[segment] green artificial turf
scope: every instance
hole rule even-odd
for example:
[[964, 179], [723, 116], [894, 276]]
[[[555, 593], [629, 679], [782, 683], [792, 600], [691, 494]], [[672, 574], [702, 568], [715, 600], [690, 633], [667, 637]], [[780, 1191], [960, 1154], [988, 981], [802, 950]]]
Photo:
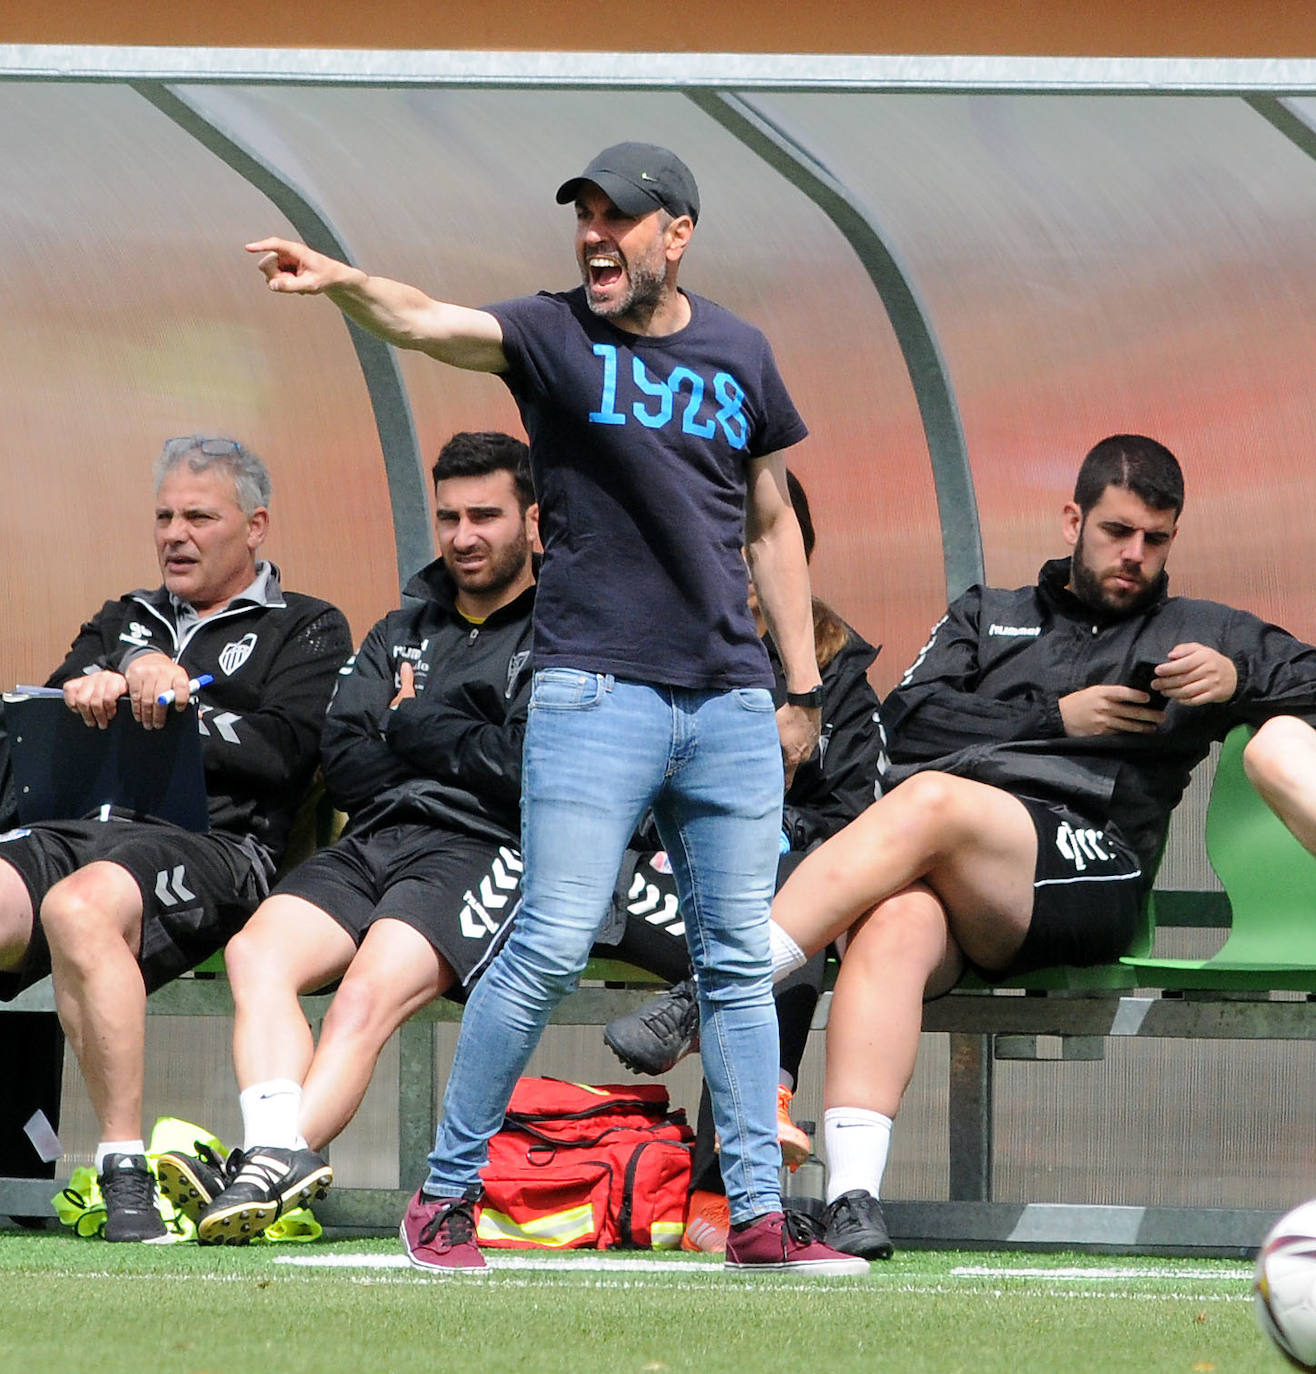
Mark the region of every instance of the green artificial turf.
[[364, 1374], [379, 1371], [661, 1374], [891, 1370], [907, 1374], [1030, 1374], [1034, 1371], [1128, 1371], [1143, 1374], [1277, 1374], [1286, 1367], [1258, 1331], [1251, 1309], [1249, 1264], [1233, 1261], [905, 1251], [858, 1280], [733, 1279], [704, 1257], [661, 1254], [493, 1255], [500, 1269], [485, 1278], [437, 1279], [397, 1265], [397, 1242], [365, 1241], [243, 1248], [113, 1245], [53, 1233], [0, 1235], [0, 1371], [27, 1374], [258, 1374]]

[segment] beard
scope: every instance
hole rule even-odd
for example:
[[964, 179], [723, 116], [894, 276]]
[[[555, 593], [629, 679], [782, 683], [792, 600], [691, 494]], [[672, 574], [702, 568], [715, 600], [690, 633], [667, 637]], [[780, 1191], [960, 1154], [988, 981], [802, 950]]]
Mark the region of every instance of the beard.
[[650, 264], [639, 262], [625, 264], [627, 288], [624, 294], [614, 299], [604, 298], [596, 299], [588, 266], [582, 268], [588, 308], [593, 313], [603, 319], [635, 318], [643, 322], [650, 318], [661, 300], [666, 282], [666, 259], [658, 271]]
[[487, 564], [477, 573], [467, 573], [455, 561], [447, 564], [449, 572], [459, 589], [483, 596], [502, 592], [519, 578], [529, 559], [530, 551], [529, 540], [523, 530], [514, 541], [497, 551], [492, 550]]
[[[1086, 560], [1083, 531], [1081, 530], [1071, 558], [1070, 585], [1075, 596], [1088, 608], [1108, 615], [1125, 616], [1138, 612], [1155, 601], [1159, 578], [1149, 583], [1144, 580], [1140, 589], [1132, 593], [1114, 592], [1105, 586], [1100, 575], [1092, 569]], [[1127, 572], [1127, 576], [1142, 578], [1142, 573]]]

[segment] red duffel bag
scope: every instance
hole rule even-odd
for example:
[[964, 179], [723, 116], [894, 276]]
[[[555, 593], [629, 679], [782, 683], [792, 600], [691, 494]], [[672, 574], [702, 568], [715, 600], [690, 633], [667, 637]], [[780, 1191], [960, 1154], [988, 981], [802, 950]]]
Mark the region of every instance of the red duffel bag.
[[516, 1086], [501, 1130], [491, 1139], [489, 1163], [482, 1173], [485, 1194], [479, 1208], [477, 1232], [480, 1245], [494, 1248], [675, 1248], [680, 1242], [690, 1175], [693, 1136], [683, 1110], [672, 1110], [666, 1088], [662, 1084], [589, 1085], [544, 1078], [522, 1078]]

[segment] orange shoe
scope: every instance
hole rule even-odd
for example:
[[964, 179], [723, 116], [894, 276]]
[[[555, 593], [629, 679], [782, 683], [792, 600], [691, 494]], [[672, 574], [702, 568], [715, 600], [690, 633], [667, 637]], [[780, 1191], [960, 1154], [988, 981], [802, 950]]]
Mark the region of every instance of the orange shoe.
[[778, 1138], [783, 1162], [793, 1174], [811, 1153], [810, 1137], [794, 1123], [790, 1116], [790, 1105], [794, 1093], [783, 1084], [778, 1085], [777, 1117]]
[[690, 1195], [685, 1229], [680, 1247], [687, 1251], [720, 1254], [725, 1252], [730, 1226], [728, 1201], [724, 1195], [702, 1190], [695, 1190]]

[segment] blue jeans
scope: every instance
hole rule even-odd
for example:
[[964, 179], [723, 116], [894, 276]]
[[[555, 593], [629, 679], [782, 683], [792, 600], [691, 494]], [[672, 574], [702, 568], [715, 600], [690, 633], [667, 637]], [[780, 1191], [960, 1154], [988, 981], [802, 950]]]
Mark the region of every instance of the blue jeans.
[[582, 671], [553, 668], [535, 674], [524, 751], [522, 795], [523, 902], [506, 943], [468, 999], [424, 1190], [436, 1196], [457, 1196], [476, 1182], [487, 1157], [487, 1139], [500, 1127], [509, 1097], [555, 1005], [573, 989], [607, 913], [625, 845], [651, 807], [676, 876], [699, 993], [702, 1057], [722, 1146], [721, 1163], [732, 1219], [736, 1224], [780, 1207], [776, 1129], [777, 1035], [771, 984], [768, 917], [778, 853], [783, 775], [772, 697], [761, 688], [711, 692], [648, 685]]

